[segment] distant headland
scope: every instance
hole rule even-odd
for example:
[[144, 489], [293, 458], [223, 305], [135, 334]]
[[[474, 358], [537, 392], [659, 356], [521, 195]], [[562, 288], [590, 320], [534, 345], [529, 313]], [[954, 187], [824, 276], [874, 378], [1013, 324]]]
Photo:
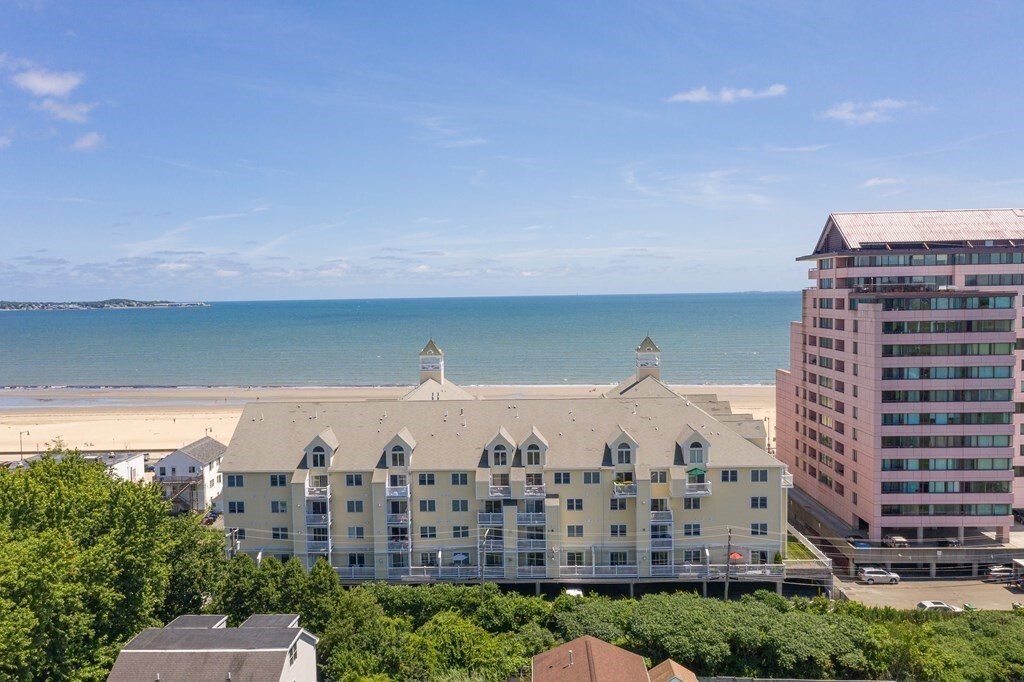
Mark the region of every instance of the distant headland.
[[22, 302], [0, 301], [0, 311], [73, 310], [126, 309], [139, 308], [173, 308], [210, 307], [207, 303], [199, 302], [143, 301], [128, 299], [109, 299], [100, 301], [62, 302]]

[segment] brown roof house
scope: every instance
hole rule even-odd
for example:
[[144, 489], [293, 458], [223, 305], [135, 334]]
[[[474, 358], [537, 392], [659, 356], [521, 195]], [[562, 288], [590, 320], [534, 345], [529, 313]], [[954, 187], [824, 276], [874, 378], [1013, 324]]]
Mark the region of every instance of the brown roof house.
[[220, 615], [183, 615], [161, 628], [148, 628], [131, 640], [121, 651], [108, 678], [109, 682], [226, 682], [316, 682], [316, 647], [319, 639], [298, 625], [299, 616], [291, 614], [253, 615], [237, 628], [226, 628], [227, 617]]
[[671, 659], [667, 659], [650, 670], [649, 675], [650, 682], [698, 682], [697, 676], [690, 670]]
[[532, 665], [532, 682], [648, 682], [649, 678], [644, 659], [640, 656], [588, 635], [576, 639], [535, 656]]

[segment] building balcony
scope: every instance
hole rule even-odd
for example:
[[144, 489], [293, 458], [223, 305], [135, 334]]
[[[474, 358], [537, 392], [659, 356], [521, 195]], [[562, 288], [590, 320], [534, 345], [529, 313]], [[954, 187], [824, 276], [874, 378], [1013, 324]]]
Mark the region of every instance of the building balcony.
[[331, 544], [330, 540], [307, 540], [307, 552], [310, 554], [321, 554], [330, 553], [331, 549]]
[[306, 499], [327, 499], [331, 496], [330, 485], [325, 486], [310, 486], [306, 488]]
[[529, 551], [544, 550], [546, 542], [543, 538], [537, 539], [532, 538], [522, 539], [522, 538], [517, 541], [517, 547], [519, 551]]
[[388, 551], [407, 551], [410, 547], [410, 540], [407, 538], [397, 538], [387, 540], [387, 547]]
[[637, 494], [637, 484], [630, 482], [613, 482], [613, 496], [617, 498], [635, 498]]
[[406, 513], [388, 513], [386, 516], [386, 521], [387, 525], [408, 525], [410, 522], [410, 515], [407, 511]]
[[401, 579], [410, 576], [412, 570], [408, 567], [388, 567], [388, 579]]
[[511, 498], [511, 486], [507, 485], [491, 485], [489, 488], [489, 496], [493, 498]]
[[504, 550], [505, 545], [504, 538], [486, 538], [481, 541], [481, 544], [484, 550], [498, 550], [496, 551]]
[[312, 525], [317, 526], [328, 525], [330, 521], [328, 514], [313, 514], [307, 513], [305, 517], [307, 525]]
[[711, 484], [709, 481], [704, 483], [686, 483], [684, 494], [688, 496], [702, 496], [711, 495], [712, 491]]
[[375, 576], [374, 568], [371, 566], [350, 566], [346, 567], [338, 567], [335, 569], [341, 579], [373, 579]]
[[543, 512], [517, 512], [517, 525], [543, 525], [546, 521], [546, 514]]
[[781, 477], [781, 488], [793, 488], [794, 484], [793, 473], [783, 473]]
[[653, 522], [673, 522], [673, 512], [669, 510], [670, 511], [650, 511], [650, 520]]
[[524, 485], [524, 498], [544, 498], [546, 495], [546, 485], [543, 484], [539, 485]]
[[407, 499], [409, 496], [409, 485], [395, 486], [389, 486], [386, 487], [386, 497], [394, 499]]
[[542, 578], [547, 576], [547, 566], [519, 566], [517, 570], [517, 577], [522, 578]]
[[559, 577], [577, 577], [581, 576], [604, 577], [612, 578], [617, 577], [638, 577], [638, 572], [637, 565], [633, 564], [628, 564], [624, 565], [607, 565], [559, 566]]
[[665, 538], [655, 538], [651, 537], [651, 548], [655, 550], [672, 549], [674, 543], [673, 538], [669, 537]]
[[502, 526], [504, 522], [504, 517], [502, 513], [482, 512], [478, 512], [478, 526]]
[[484, 566], [484, 578], [492, 578], [496, 579], [505, 577], [505, 571], [503, 566]]
[[673, 565], [661, 565], [651, 564], [651, 577], [675, 577], [677, 568]]

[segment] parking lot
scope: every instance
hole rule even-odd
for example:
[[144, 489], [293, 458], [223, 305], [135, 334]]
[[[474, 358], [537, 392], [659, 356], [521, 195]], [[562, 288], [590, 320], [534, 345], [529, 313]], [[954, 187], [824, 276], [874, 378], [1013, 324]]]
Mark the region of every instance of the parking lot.
[[842, 590], [849, 599], [873, 606], [888, 606], [904, 609], [915, 608], [919, 601], [942, 601], [961, 608], [966, 602], [981, 609], [1010, 610], [1013, 602], [1024, 602], [1024, 590], [1001, 583], [987, 582], [975, 579], [933, 580], [904, 580], [895, 585], [883, 584], [869, 585], [846, 578], [842, 579], [836, 578], [836, 591]]

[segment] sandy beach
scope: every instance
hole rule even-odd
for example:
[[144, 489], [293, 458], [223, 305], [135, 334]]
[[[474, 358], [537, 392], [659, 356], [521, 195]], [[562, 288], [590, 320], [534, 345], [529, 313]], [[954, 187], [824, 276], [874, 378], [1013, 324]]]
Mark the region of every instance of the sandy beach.
[[[209, 434], [224, 443], [229, 442], [245, 403], [255, 401], [316, 401], [394, 399], [406, 393], [409, 387], [245, 388], [213, 388], [19, 389], [0, 389], [0, 458], [9, 459], [40, 451], [60, 438], [66, 446], [90, 451], [139, 450], [155, 452], [169, 451]], [[775, 386], [721, 386], [672, 386], [682, 394], [716, 394], [721, 399], [730, 401], [733, 413], [751, 413], [757, 420], [768, 418], [773, 428], [775, 420]], [[482, 399], [511, 399], [527, 397], [595, 397], [608, 390], [611, 386], [476, 386], [464, 388]]]

